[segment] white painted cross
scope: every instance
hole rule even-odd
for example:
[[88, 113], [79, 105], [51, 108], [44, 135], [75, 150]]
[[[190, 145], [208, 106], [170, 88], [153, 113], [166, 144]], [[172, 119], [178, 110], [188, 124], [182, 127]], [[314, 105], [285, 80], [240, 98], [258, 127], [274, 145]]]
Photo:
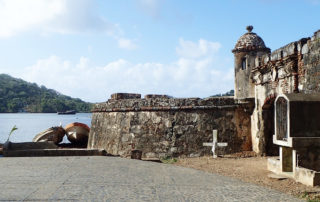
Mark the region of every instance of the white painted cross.
[[228, 146], [228, 143], [226, 142], [217, 142], [217, 130], [213, 130], [213, 141], [212, 143], [208, 142], [203, 143], [203, 146], [212, 146], [212, 148], [213, 158], [217, 158], [216, 152], [216, 148], [219, 147], [224, 147]]

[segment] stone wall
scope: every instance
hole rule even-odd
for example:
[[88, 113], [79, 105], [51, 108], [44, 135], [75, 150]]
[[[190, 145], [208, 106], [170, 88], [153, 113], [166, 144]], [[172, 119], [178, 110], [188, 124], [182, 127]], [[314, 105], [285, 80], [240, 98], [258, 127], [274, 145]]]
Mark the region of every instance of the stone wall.
[[203, 146], [203, 142], [212, 142], [212, 129], [218, 129], [218, 142], [228, 142], [228, 146], [219, 152], [231, 153], [246, 150], [251, 150], [250, 112], [252, 108], [250, 103], [236, 104], [233, 97], [213, 98], [201, 99], [197, 98], [179, 99], [166, 96], [152, 95], [148, 95], [143, 99], [110, 99], [105, 103], [96, 104], [93, 110], [91, 129], [89, 136], [88, 148], [95, 148], [104, 149], [109, 153], [126, 157], [130, 155], [131, 151], [131, 143], [135, 143], [135, 149], [142, 150], [143, 157], [152, 158], [159, 158], [169, 156], [183, 156], [194, 157], [210, 154], [211, 148]]
[[320, 29], [319, 31], [315, 33], [313, 37], [306, 42], [301, 48], [301, 57], [299, 65], [299, 81], [298, 86], [299, 92], [309, 93], [320, 92], [320, 82], [319, 84], [320, 78]]
[[[258, 153], [263, 154], [268, 153], [268, 146], [274, 131], [273, 124], [269, 124], [274, 121], [273, 114], [269, 111], [273, 109], [273, 105], [275, 97], [280, 94], [287, 93], [313, 93], [320, 92], [320, 29], [310, 38], [303, 38], [298, 41], [293, 42], [281, 48], [274, 51], [270, 54], [266, 54], [255, 59], [255, 66], [252, 70], [252, 78], [255, 85], [255, 107], [252, 116], [252, 136], [253, 150]], [[270, 116], [266, 116], [266, 114], [271, 114]]]

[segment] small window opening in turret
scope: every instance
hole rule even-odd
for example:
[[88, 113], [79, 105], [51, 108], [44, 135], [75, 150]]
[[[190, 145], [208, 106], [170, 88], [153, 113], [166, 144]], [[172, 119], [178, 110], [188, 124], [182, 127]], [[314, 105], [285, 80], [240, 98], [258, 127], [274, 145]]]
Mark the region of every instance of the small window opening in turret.
[[258, 57], [258, 65], [261, 66], [262, 65], [261, 61], [261, 57]]
[[241, 65], [241, 69], [244, 70], [245, 70], [247, 66], [246, 62], [247, 64], [246, 59], [247, 58], [242, 58]]

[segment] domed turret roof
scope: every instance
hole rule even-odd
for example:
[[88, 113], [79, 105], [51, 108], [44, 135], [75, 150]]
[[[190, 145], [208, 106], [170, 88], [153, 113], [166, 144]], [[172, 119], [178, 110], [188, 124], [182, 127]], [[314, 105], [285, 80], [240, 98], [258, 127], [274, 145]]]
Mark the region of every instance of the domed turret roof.
[[233, 53], [238, 52], [257, 51], [266, 51], [270, 52], [270, 49], [266, 47], [264, 42], [261, 37], [260, 37], [255, 33], [252, 32], [253, 26], [247, 26], [246, 28], [248, 32], [241, 36], [238, 40], [236, 44], [234, 49], [232, 51]]

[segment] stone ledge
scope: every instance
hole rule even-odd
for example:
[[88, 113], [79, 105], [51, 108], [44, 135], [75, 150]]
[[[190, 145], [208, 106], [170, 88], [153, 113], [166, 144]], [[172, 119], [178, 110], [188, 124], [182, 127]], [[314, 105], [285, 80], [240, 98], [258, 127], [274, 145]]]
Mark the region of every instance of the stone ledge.
[[170, 98], [174, 98], [171, 96], [167, 95], [153, 94], [148, 94], [144, 96], [145, 99], [149, 99], [160, 98], [168, 98], [166, 99]]
[[202, 110], [221, 109], [233, 109], [238, 107], [238, 105], [230, 105], [228, 106], [190, 106], [172, 107], [148, 107], [124, 108], [115, 108], [107, 109], [109, 108], [96, 109], [92, 110], [93, 113], [98, 112], [128, 112], [147, 111], [168, 111], [187, 110]]
[[26, 157], [45, 156], [106, 156], [107, 154], [105, 150], [97, 149], [29, 149], [25, 150], [4, 150], [3, 155], [5, 157]]
[[162, 95], [155, 95], [157, 96], [152, 95], [146, 99], [119, 99], [121, 100], [110, 99], [106, 102], [96, 104], [91, 112], [115, 112], [138, 111], [159, 111], [182, 110], [191, 110], [214, 109], [225, 108], [225, 107], [229, 108], [233, 108], [239, 105], [239, 104], [235, 102], [234, 98], [230, 96], [228, 97], [211, 97], [203, 99], [197, 98], [170, 98], [166, 96]]
[[111, 99], [117, 100], [126, 99], [139, 99], [141, 98], [141, 94], [129, 93], [113, 93], [115, 94], [111, 94]]

